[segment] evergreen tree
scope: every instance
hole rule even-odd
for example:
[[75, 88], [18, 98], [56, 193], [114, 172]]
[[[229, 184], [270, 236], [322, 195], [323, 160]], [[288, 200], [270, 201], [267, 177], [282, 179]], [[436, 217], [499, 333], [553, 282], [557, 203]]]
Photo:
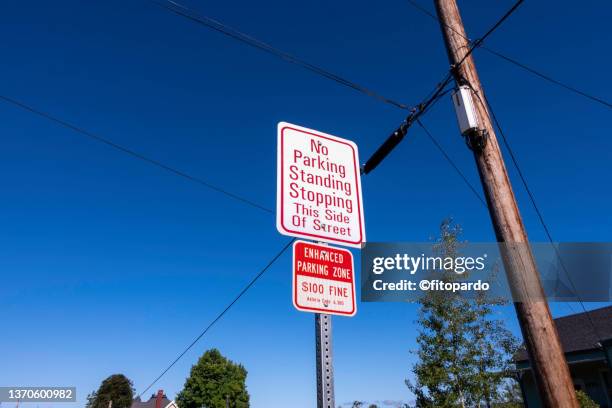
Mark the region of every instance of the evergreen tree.
[[193, 367], [182, 391], [178, 394], [176, 401], [180, 408], [226, 408], [226, 397], [231, 408], [249, 408], [249, 395], [246, 389], [246, 382], [247, 371], [242, 365], [234, 363], [226, 358], [216, 349], [207, 350]]
[[108, 408], [110, 400], [112, 403], [112, 408], [129, 408], [132, 403], [134, 390], [132, 386], [132, 382], [125, 376], [122, 374], [114, 374], [103, 380], [98, 390], [88, 395], [86, 406], [88, 408]]
[[[417, 343], [419, 347], [417, 353], [418, 361], [413, 368], [415, 382], [405, 381], [409, 388], [415, 394], [417, 407], [432, 407], [443, 408], [491, 406], [500, 400], [502, 384], [509, 378], [513, 355], [518, 346], [518, 341], [504, 326], [502, 321], [493, 318], [492, 314], [495, 306], [504, 303], [497, 299], [490, 299], [484, 294], [470, 300], [456, 292], [448, 291], [430, 291], [421, 296], [418, 322], [420, 327]], [[462, 244], [459, 240], [461, 229], [449, 219], [441, 224], [440, 237], [434, 246], [434, 251], [438, 256], [455, 258], [459, 255]], [[456, 281], [467, 277], [451, 270], [434, 271], [436, 278], [448, 282]]]

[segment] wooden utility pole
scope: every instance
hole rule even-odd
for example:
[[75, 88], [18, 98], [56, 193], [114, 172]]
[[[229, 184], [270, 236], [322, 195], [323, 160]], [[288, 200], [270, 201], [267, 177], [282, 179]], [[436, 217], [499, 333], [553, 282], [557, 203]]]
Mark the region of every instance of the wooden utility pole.
[[481, 131], [477, 142], [481, 142], [478, 147], [474, 143], [472, 148], [489, 209], [497, 240], [500, 244], [500, 248], [509, 284], [516, 300], [515, 307], [532, 369], [543, 405], [550, 408], [579, 408], [570, 374], [554, 323], [547, 303], [525, 230], [491, 121], [480, 81], [471, 55], [464, 59], [470, 48], [459, 11], [456, 0], [434, 0], [450, 63], [455, 67], [454, 72], [455, 79], [459, 84], [466, 83], [472, 88], [475, 110]]

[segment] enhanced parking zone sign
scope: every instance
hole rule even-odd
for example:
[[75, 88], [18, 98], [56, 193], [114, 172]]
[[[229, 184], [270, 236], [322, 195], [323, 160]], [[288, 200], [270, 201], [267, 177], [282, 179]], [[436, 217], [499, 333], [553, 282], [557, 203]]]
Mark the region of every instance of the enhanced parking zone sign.
[[355, 315], [356, 311], [354, 267], [352, 254], [349, 250], [301, 241], [296, 241], [293, 246], [293, 302], [295, 307], [301, 311], [349, 316]]
[[358, 150], [356, 144], [348, 140], [281, 121], [278, 125], [277, 185], [277, 228], [282, 234], [360, 248], [365, 241], [365, 234]]

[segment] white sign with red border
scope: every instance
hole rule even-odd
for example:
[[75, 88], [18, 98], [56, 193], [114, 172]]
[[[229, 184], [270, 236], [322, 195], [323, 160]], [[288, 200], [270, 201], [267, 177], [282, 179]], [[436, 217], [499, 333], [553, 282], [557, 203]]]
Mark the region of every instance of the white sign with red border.
[[301, 311], [349, 316], [354, 316], [356, 312], [355, 285], [354, 267], [352, 254], [349, 250], [297, 240], [293, 245], [293, 303], [296, 308]]
[[365, 240], [365, 231], [359, 167], [359, 159], [357, 145], [351, 141], [314, 130], [283, 122], [278, 123], [277, 185], [277, 228], [281, 234], [355, 247], [361, 247]]

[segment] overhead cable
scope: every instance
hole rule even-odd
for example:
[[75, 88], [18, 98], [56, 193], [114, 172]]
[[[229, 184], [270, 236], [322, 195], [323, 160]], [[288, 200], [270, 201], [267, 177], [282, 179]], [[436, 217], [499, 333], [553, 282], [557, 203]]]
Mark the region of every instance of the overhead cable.
[[193, 347], [198, 343], [201, 338], [205, 336], [208, 332], [236, 303], [272, 265], [292, 244], [296, 240], [293, 238], [266, 264], [232, 300], [201, 332], [188, 346], [184, 348], [160, 374], [138, 395], [140, 397], [158, 382], [182, 357]]
[[194, 176], [170, 166], [136, 151], [126, 147], [74, 124], [43, 111], [35, 108], [25, 103], [0, 94], [0, 99], [12, 105], [58, 124], [79, 134], [99, 142], [139, 160], [160, 168], [168, 172], [201, 185], [211, 190], [215, 191], [233, 199], [268, 213], [274, 213], [273, 210], [219, 186], [211, 183], [201, 178]]
[[[521, 62], [487, 46], [481, 44], [480, 48], [485, 51], [514, 65], [544, 80], [561, 87], [569, 91], [589, 99], [602, 105], [609, 108], [612, 108], [612, 103], [609, 102], [599, 97], [592, 95], [566, 83], [556, 79]], [[407, 0], [409, 4], [445, 27], [448, 28], [471, 43], [472, 40], [449, 25], [441, 21], [438, 17], [416, 1], [414, 0]]]
[[295, 64], [316, 74], [362, 93], [385, 103], [401, 109], [408, 110], [409, 106], [386, 97], [370, 89], [342, 77], [314, 64], [310, 63], [291, 54], [281, 50], [210, 17], [203, 15], [194, 10], [174, 1], [168, 0], [149, 0], [154, 3], [176, 14], [221, 33], [231, 38], [266, 52], [290, 63]]

